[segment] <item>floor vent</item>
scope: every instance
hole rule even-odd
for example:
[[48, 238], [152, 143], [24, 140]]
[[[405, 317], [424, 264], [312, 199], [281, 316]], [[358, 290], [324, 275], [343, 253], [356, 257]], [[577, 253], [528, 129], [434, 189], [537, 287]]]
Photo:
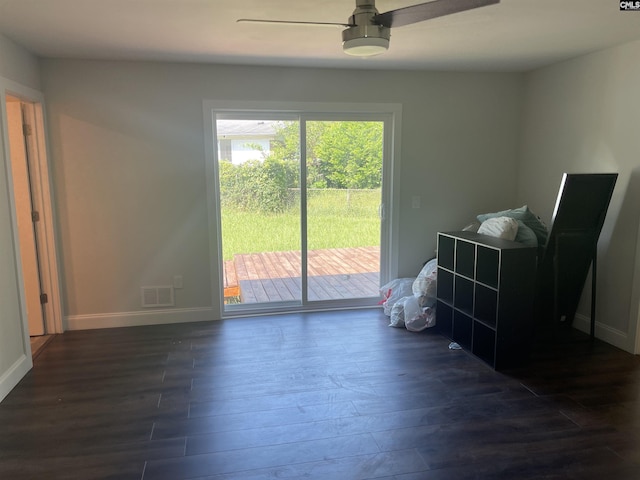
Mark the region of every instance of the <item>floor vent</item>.
[[141, 288], [142, 307], [158, 307], [173, 306], [175, 305], [174, 298], [174, 291], [173, 286], [146, 286]]

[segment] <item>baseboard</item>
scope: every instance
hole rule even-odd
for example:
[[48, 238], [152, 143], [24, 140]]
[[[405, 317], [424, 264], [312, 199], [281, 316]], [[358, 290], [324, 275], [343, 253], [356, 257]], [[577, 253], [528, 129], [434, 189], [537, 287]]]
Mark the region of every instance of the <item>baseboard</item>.
[[11, 391], [29, 371], [32, 367], [33, 364], [30, 356], [23, 354], [0, 378], [0, 403]]
[[156, 325], [175, 323], [182, 323], [219, 320], [219, 315], [210, 307], [204, 307], [200, 308], [164, 309], [157, 309], [146, 311], [125, 312], [81, 315], [70, 315], [65, 317], [65, 330], [79, 330], [122, 327]]
[[[595, 328], [595, 337], [601, 340], [628, 352], [633, 353], [634, 346], [630, 344], [628, 334], [609, 326], [596, 321]], [[590, 318], [584, 315], [578, 314], [574, 317], [573, 325], [575, 328], [588, 334], [590, 334], [591, 325]]]

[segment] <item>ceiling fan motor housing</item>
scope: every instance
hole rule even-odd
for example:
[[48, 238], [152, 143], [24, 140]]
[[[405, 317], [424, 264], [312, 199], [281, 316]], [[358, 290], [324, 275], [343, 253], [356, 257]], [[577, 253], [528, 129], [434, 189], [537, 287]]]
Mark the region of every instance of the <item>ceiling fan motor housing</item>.
[[348, 21], [352, 26], [342, 31], [343, 47], [344, 52], [351, 55], [362, 56], [373, 56], [384, 52], [389, 48], [390, 28], [374, 23], [373, 18], [379, 13], [372, 0], [356, 0], [356, 8]]

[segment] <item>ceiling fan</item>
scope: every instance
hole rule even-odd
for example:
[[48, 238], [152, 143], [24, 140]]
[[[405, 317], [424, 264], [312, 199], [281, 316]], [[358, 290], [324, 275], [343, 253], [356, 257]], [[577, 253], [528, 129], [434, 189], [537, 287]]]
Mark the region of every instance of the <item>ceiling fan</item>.
[[437, 0], [379, 13], [375, 6], [375, 0], [355, 0], [357, 6], [346, 23], [299, 21], [254, 19], [242, 18], [236, 22], [320, 26], [334, 26], [346, 28], [342, 31], [343, 51], [350, 55], [366, 57], [381, 54], [389, 48], [390, 31], [392, 27], [398, 27], [420, 22], [439, 17], [485, 6], [499, 3], [500, 0]]

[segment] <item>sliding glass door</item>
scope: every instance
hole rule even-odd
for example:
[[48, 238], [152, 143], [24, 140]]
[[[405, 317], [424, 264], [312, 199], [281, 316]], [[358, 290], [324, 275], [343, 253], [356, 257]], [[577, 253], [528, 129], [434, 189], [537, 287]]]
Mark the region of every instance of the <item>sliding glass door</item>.
[[306, 186], [307, 292], [309, 301], [338, 300], [373, 297], [378, 295], [380, 283], [380, 245], [381, 229], [379, 211], [381, 200], [383, 147], [383, 123], [378, 121], [332, 121], [306, 121]]
[[221, 238], [223, 258], [224, 305], [284, 303], [302, 303], [301, 266], [300, 149], [300, 122], [296, 119], [255, 116], [217, 115], [216, 130], [218, 150], [218, 169], [221, 221]]
[[214, 137], [222, 260], [224, 311], [228, 313], [274, 310], [336, 304], [345, 306], [375, 304], [379, 295], [381, 264], [386, 259], [380, 244], [385, 221], [381, 215], [384, 192], [385, 133], [389, 121], [372, 114], [333, 114], [214, 111]]

